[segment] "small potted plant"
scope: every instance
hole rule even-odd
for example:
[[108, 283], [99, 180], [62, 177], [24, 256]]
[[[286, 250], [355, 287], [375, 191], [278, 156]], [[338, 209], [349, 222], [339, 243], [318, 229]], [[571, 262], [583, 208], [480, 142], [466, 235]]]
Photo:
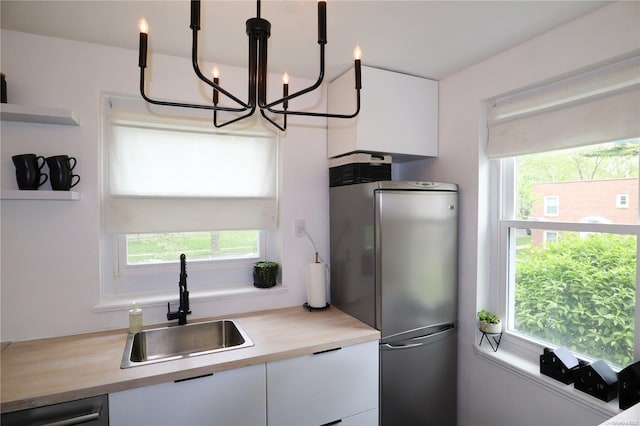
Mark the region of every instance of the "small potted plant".
[[502, 329], [502, 325], [500, 320], [498, 316], [488, 311], [483, 309], [477, 313], [478, 318], [480, 323], [480, 330], [486, 333], [492, 333], [496, 334], [501, 333]]
[[268, 288], [272, 287], [276, 285], [276, 279], [278, 271], [278, 263], [270, 261], [260, 261], [255, 263], [253, 267], [253, 272], [254, 286], [260, 288]]

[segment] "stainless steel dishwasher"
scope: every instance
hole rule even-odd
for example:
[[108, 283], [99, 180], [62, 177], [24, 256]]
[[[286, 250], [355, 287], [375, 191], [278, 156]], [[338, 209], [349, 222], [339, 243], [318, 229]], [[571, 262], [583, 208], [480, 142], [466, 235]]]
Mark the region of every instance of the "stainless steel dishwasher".
[[0, 423], [4, 426], [63, 426], [82, 425], [109, 426], [108, 395], [102, 395], [94, 397], [77, 400], [46, 406], [2, 414]]

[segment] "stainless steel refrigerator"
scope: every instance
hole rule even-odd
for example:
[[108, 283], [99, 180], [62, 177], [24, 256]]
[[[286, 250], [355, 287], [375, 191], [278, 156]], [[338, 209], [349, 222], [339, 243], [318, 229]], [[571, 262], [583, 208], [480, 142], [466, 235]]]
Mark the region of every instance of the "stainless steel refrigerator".
[[373, 182], [330, 187], [331, 304], [381, 331], [380, 354], [380, 418], [382, 426], [403, 425], [456, 425], [457, 307], [457, 235], [458, 187], [454, 184], [431, 182]]

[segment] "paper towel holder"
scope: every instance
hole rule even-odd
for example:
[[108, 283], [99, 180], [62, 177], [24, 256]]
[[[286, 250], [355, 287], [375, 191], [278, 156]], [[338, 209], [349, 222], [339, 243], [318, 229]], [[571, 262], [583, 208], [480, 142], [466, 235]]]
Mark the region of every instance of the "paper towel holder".
[[320, 311], [328, 309], [330, 306], [330, 304], [328, 303], [323, 307], [311, 307], [306, 301], [303, 305], [303, 307], [311, 312], [316, 311]]

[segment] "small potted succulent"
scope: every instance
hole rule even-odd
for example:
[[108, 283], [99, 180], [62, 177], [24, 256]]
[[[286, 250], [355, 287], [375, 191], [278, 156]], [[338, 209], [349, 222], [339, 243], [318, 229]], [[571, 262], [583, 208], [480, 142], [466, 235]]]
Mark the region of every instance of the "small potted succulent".
[[502, 332], [502, 324], [498, 316], [488, 311], [483, 309], [477, 313], [479, 321], [479, 327], [482, 332], [489, 333], [498, 334]]
[[279, 265], [275, 262], [269, 261], [260, 261], [255, 263], [253, 267], [253, 274], [254, 286], [260, 288], [268, 288], [272, 287], [276, 285], [276, 279]]

